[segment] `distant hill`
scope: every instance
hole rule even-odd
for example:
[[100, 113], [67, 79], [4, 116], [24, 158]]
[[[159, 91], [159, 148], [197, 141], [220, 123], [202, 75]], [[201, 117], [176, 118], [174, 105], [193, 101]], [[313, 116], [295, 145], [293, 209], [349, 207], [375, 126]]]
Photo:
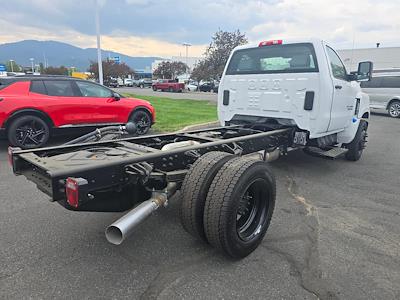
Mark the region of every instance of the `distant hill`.
[[[44, 58], [45, 56], [49, 66], [58, 66], [75, 67], [81, 71], [86, 71], [89, 65], [91, 60], [97, 60], [97, 48], [90, 48], [84, 49], [65, 43], [53, 41], [24, 40], [20, 42], [0, 44], [0, 63], [4, 63], [9, 60], [12, 59], [18, 64], [25, 66], [30, 66], [31, 63], [29, 59], [34, 57], [34, 62], [38, 64], [41, 62], [44, 63]], [[150, 68], [153, 61], [161, 58], [157, 57], [134, 57], [111, 51], [102, 50], [102, 55], [103, 59], [109, 57], [120, 56], [121, 62], [124, 62], [132, 68], [137, 70], [140, 69]]]

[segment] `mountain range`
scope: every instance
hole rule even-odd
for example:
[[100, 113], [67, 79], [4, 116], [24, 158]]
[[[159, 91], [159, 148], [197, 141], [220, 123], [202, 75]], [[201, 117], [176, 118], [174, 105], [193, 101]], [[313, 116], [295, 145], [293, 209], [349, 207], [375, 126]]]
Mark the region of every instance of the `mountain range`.
[[[11, 59], [15, 61], [18, 64], [24, 66], [30, 66], [31, 64], [30, 58], [34, 58], [34, 64], [44, 63], [46, 61], [48, 66], [59, 66], [74, 67], [81, 71], [86, 71], [90, 64], [90, 61], [97, 61], [97, 48], [80, 48], [66, 43], [54, 41], [23, 40], [18, 42], [10, 43], [0, 44], [0, 63], [5, 63]], [[112, 51], [102, 50], [102, 58], [119, 56], [120, 60], [135, 70], [140, 70], [148, 68], [151, 68], [151, 64], [160, 57], [133, 57]]]

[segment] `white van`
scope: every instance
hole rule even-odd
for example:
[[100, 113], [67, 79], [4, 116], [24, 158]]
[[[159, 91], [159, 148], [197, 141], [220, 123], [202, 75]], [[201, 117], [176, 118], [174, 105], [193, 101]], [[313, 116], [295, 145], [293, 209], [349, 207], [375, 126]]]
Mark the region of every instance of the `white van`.
[[388, 111], [389, 116], [396, 118], [400, 118], [400, 71], [395, 73], [379, 73], [373, 74], [371, 81], [367, 82], [361, 82], [361, 86], [363, 91], [369, 95], [370, 99], [370, 105], [371, 109], [384, 109]]

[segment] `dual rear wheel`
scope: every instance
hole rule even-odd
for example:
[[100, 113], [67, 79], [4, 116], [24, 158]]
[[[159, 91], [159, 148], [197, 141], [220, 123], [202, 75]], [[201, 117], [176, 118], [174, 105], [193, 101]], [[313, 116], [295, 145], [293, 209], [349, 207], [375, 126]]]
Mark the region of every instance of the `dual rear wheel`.
[[198, 159], [192, 166], [186, 176], [181, 189], [182, 198], [181, 219], [184, 229], [193, 236], [207, 242], [228, 256], [235, 258], [243, 258], [255, 250], [261, 242], [269, 226], [274, 208], [276, 195], [276, 188], [275, 179], [267, 164], [263, 161], [234, 156], [223, 152], [209, 152]]

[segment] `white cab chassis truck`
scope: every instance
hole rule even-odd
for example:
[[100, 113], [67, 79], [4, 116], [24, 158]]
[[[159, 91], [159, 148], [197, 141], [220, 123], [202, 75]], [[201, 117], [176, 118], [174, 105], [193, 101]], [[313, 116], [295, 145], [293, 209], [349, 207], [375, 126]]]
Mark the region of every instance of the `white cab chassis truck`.
[[[348, 160], [359, 160], [365, 145], [369, 114], [368, 97], [360, 91], [357, 81], [370, 79], [372, 64], [368, 62], [360, 63], [358, 72], [348, 74], [336, 52], [322, 41], [310, 41], [295, 43], [284, 43], [280, 41], [266, 41], [258, 45], [238, 47], [232, 52], [220, 83], [218, 108], [219, 118], [223, 126], [192, 131], [123, 138], [126, 133], [135, 134], [135, 124], [129, 123], [124, 126], [113, 126], [102, 128], [59, 146], [25, 150], [9, 148], [9, 159], [15, 175], [22, 175], [36, 184], [39, 189], [68, 210], [109, 212], [130, 211], [106, 228], [106, 239], [113, 244], [119, 245], [149, 216], [158, 208], [165, 207], [173, 194], [180, 189], [180, 195], [170, 200], [181, 200], [180, 215], [183, 228], [195, 238], [207, 242], [229, 257], [243, 258], [256, 249], [261, 242], [269, 226], [275, 205], [276, 189], [275, 179], [268, 163], [291, 150], [304, 149], [307, 153], [324, 157], [334, 158], [344, 154]], [[66, 234], [74, 234], [82, 229], [72, 222], [66, 229]]]
[[350, 160], [358, 160], [361, 156], [366, 141], [368, 121], [370, 115], [368, 95], [362, 92], [358, 81], [366, 81], [370, 80], [372, 69], [372, 62], [360, 62], [357, 73], [348, 74], [342, 61], [334, 49], [322, 40], [314, 40], [289, 43], [285, 43], [281, 40], [264, 41], [256, 45], [249, 45], [237, 47], [233, 50], [226, 66], [219, 86], [218, 105], [218, 116], [222, 125], [251, 123], [252, 124], [266, 124], [275, 123], [283, 125], [294, 126], [300, 130], [295, 133], [295, 144], [305, 146], [307, 152], [329, 157], [336, 157], [343, 154]]

